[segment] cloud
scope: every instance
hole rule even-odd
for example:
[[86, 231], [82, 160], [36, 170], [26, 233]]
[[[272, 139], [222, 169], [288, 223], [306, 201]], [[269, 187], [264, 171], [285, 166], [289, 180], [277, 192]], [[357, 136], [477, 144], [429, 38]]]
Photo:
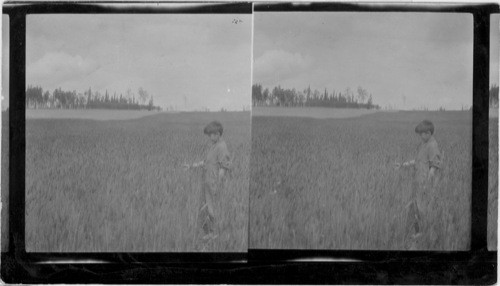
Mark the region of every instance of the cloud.
[[79, 55], [72, 56], [62, 52], [48, 52], [38, 60], [27, 66], [27, 82], [32, 84], [45, 83], [49, 85], [53, 88], [68, 80], [80, 77], [84, 77], [99, 68], [97, 63], [93, 60], [84, 58]]
[[299, 53], [292, 53], [282, 50], [270, 50], [263, 53], [260, 57], [255, 60], [254, 67], [254, 83], [265, 83], [282, 81], [290, 77], [295, 76], [307, 70], [312, 65], [312, 61], [311, 57], [303, 55]]

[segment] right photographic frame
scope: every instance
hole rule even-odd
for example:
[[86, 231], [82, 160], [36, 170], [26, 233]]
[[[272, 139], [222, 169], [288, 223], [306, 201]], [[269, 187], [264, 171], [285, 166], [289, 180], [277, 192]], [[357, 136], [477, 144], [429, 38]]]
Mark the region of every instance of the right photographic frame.
[[254, 19], [252, 108], [252, 146], [250, 184], [250, 213], [249, 248], [257, 249], [469, 251], [471, 240], [471, 224], [473, 57], [473, 16], [467, 13], [375, 12], [255, 12]]

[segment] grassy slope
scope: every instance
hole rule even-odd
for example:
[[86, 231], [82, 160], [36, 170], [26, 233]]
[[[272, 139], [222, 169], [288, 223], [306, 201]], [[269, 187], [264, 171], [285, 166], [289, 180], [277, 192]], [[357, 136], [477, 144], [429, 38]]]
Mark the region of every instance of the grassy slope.
[[112, 251], [117, 252], [140, 251], [199, 251], [201, 246], [197, 215], [201, 197], [200, 172], [183, 172], [181, 164], [203, 159], [208, 141], [202, 130], [210, 120], [220, 120], [225, 127], [225, 138], [234, 157], [235, 167], [233, 177], [228, 186], [216, 196], [217, 206], [222, 211], [221, 224], [222, 233], [215, 242], [207, 246], [206, 251], [247, 251], [248, 193], [248, 172], [250, 145], [250, 113], [235, 113], [166, 114], [124, 121], [56, 120], [27, 120], [26, 205], [26, 250], [47, 252], [56, 251]]
[[428, 196], [429, 206], [428, 218], [432, 222], [427, 236], [420, 244], [419, 249], [445, 250], [463, 250], [468, 248], [470, 231], [471, 141], [472, 119], [470, 113], [451, 112], [441, 113], [404, 112], [400, 113], [380, 113], [352, 119], [328, 119], [322, 120], [299, 118], [254, 117], [252, 123], [252, 151], [250, 189], [250, 246], [254, 248], [321, 249], [403, 249], [405, 206], [408, 201], [412, 179], [411, 173], [405, 171], [395, 172], [392, 166], [393, 162], [411, 159], [415, 154], [418, 140], [413, 130], [415, 124], [425, 118], [433, 120], [436, 126], [436, 138], [445, 154], [444, 179], [435, 194]]

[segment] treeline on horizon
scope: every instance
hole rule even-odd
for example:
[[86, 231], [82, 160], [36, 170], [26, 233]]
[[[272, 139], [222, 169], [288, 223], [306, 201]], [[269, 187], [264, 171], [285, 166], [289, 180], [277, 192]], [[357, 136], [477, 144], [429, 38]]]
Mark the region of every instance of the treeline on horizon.
[[75, 90], [71, 91], [65, 91], [60, 88], [55, 89], [51, 94], [48, 90], [44, 91], [41, 86], [33, 86], [29, 85], [26, 91], [26, 108], [41, 109], [111, 109], [134, 110], [156, 110], [161, 111], [160, 107], [154, 105], [154, 101], [153, 96], [149, 94], [146, 90], [141, 87], [137, 91], [138, 99], [129, 88], [125, 95], [113, 93], [112, 95], [106, 90], [103, 95], [98, 91], [94, 91], [90, 88], [82, 93], [77, 93]]
[[311, 90], [310, 86], [302, 91], [294, 89], [285, 89], [280, 86], [274, 87], [271, 91], [267, 88], [263, 89], [262, 84], [253, 84], [252, 89], [252, 102], [253, 106], [271, 106], [294, 107], [318, 107], [341, 108], [355, 108], [380, 109], [380, 106], [373, 103], [373, 99], [372, 94], [369, 94], [367, 90], [361, 87], [361, 86], [357, 88], [356, 95], [349, 87], [343, 92], [332, 91], [330, 94], [325, 87], [324, 93], [317, 90], [318, 89]]
[[[264, 89], [261, 84], [254, 84], [252, 87], [252, 106], [272, 106], [295, 107], [320, 107], [343, 108], [355, 108], [380, 109], [380, 106], [373, 104], [373, 99], [372, 94], [368, 94], [366, 90], [359, 86], [355, 95], [349, 88], [342, 92], [335, 92], [329, 93], [326, 88], [324, 92], [320, 92], [316, 89], [312, 92], [310, 86], [302, 91], [298, 91], [295, 89], [285, 89], [280, 86], [274, 87], [271, 91], [267, 88]], [[499, 107], [499, 86], [494, 85], [489, 88], [489, 103], [490, 107]], [[442, 111], [446, 109], [441, 107], [438, 109]], [[424, 107], [423, 110], [429, 110]]]

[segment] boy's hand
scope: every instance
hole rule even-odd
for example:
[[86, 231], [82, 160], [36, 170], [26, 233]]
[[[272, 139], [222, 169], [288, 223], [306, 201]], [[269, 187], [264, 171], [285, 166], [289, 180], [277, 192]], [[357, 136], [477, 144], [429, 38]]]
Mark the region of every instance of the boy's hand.
[[403, 163], [403, 167], [407, 167], [411, 166], [415, 164], [415, 162], [413, 159], [412, 161], [406, 162]]
[[415, 161], [413, 160], [411, 161], [401, 163], [403, 164], [399, 163], [394, 163], [394, 166], [396, 170], [400, 169], [402, 167], [409, 167], [414, 165], [415, 163]]
[[183, 164], [183, 167], [185, 171], [189, 170], [190, 169], [201, 167], [204, 165], [204, 161], [199, 161], [201, 162], [196, 162], [190, 165], [191, 164]]

